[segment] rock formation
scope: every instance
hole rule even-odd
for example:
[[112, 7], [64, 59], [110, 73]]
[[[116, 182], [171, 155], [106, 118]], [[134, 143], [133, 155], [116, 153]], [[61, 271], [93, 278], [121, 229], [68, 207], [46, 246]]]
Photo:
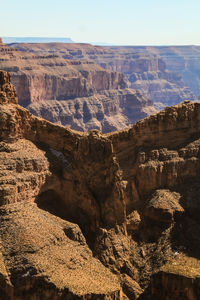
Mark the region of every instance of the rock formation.
[[123, 89], [127, 87], [123, 74], [105, 70], [91, 62], [69, 61], [65, 61], [60, 57], [55, 55], [41, 56], [17, 51], [4, 45], [0, 48], [2, 51], [1, 56], [0, 67], [10, 72], [12, 81], [16, 87], [19, 99], [19, 103], [26, 105], [33, 102], [38, 102], [42, 100], [51, 100], [55, 99], [59, 100], [72, 99], [78, 97], [88, 96], [100, 91], [115, 89]]
[[27, 108], [33, 113], [50, 121], [64, 125], [77, 130], [83, 131], [93, 129], [97, 129], [106, 132], [112, 131], [123, 128], [146, 116], [156, 112], [151, 101], [144, 97], [139, 93], [127, 88], [127, 84], [123, 74], [113, 71], [106, 70], [91, 62], [81, 61], [66, 60], [54, 54], [43, 55], [43, 54], [38, 55], [17, 51], [2, 44], [0, 55], [0, 68], [9, 71], [11, 75], [11, 80], [16, 87], [20, 104]]
[[198, 46], [181, 46], [177, 47], [158, 47], [156, 48], [157, 52], [161, 58], [165, 61], [167, 69], [174, 72], [179, 72], [187, 85], [196, 96], [199, 100], [200, 98], [200, 62], [199, 64], [200, 58], [200, 47]]
[[66, 59], [70, 59], [87, 60], [92, 61], [106, 69], [123, 73], [129, 81], [129, 87], [140, 91], [145, 96], [155, 103], [156, 107], [159, 109], [169, 105], [173, 105], [185, 100], [193, 100], [199, 97], [200, 93], [199, 70], [199, 47], [166, 47], [112, 46], [106, 47], [94, 46], [87, 44], [53, 44], [49, 45], [43, 44], [16, 44], [11, 46], [17, 49], [38, 54], [50, 54], [59, 55]]
[[199, 263], [200, 243], [199, 200], [200, 184], [199, 180], [200, 158], [200, 104], [187, 101], [181, 104], [166, 109], [157, 114], [139, 121], [129, 129], [103, 135], [97, 129], [85, 134], [52, 123], [32, 115], [28, 110], [16, 104], [16, 95], [13, 87], [10, 83], [8, 73], [1, 71], [0, 77], [0, 217], [2, 225], [0, 231], [0, 299], [66, 299], [134, 299], [169, 300], [167, 299], [199, 300]]
[[146, 116], [156, 112], [150, 101], [134, 90], [130, 89], [124, 89], [122, 90], [107, 90], [91, 96], [65, 100], [46, 100], [39, 103], [33, 103], [27, 106], [30, 112], [37, 116], [45, 118], [45, 119], [55, 123], [59, 123], [63, 125], [68, 126], [72, 129], [83, 131], [98, 129], [104, 133], [107, 132], [114, 131], [120, 128], [124, 128]]
[[56, 217], [39, 209], [33, 203], [21, 203], [17, 204], [2, 206], [0, 210], [1, 218], [1, 241], [2, 245], [0, 255], [0, 272], [1, 278], [0, 293], [0, 299], [11, 299], [15, 300], [32, 299], [120, 299], [120, 289], [119, 280], [93, 256], [78, 225], [73, 224]]

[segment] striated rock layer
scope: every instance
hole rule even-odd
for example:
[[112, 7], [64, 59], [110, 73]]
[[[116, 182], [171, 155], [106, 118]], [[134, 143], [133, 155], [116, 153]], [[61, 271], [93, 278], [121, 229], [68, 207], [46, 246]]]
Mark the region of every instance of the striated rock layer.
[[123, 88], [127, 87], [124, 75], [119, 73], [105, 70], [91, 62], [70, 61], [66, 61], [60, 57], [52, 54], [47, 56], [37, 55], [16, 51], [3, 45], [1, 49], [1, 56], [0, 65], [1, 69], [5, 70], [10, 72], [12, 81], [16, 87], [20, 104], [28, 105], [28, 103], [37, 102], [44, 100], [49, 100], [56, 99], [60, 100], [91, 95], [100, 91], [105, 90]]
[[134, 90], [130, 89], [120, 89], [118, 90], [112, 90], [100, 92], [99, 93], [88, 97], [84, 97], [66, 100], [46, 100], [39, 103], [33, 103], [27, 106], [30, 112], [37, 116], [45, 118], [45, 119], [54, 123], [59, 123], [63, 125], [68, 126], [72, 129], [83, 131], [98, 129], [104, 133], [114, 131], [121, 128], [124, 128], [146, 116], [156, 112], [150, 101]]
[[6, 72], [0, 72], [0, 213], [1, 224], [0, 247], [0, 299], [118, 299], [169, 300], [167, 299], [199, 300], [199, 263], [200, 243], [199, 200], [200, 184], [199, 180], [200, 160], [200, 103], [186, 102], [166, 109], [157, 114], [139, 121], [129, 129], [102, 135], [97, 129], [87, 133], [76, 132], [34, 116], [27, 110], [16, 104], [16, 94]]
[[200, 87], [199, 74], [199, 58], [200, 48], [197, 46], [182, 46], [161, 47], [139, 46], [109, 46], [103, 47], [86, 44], [61, 44], [53, 43], [49, 45], [45, 44], [15, 44], [11, 46], [26, 52], [32, 52], [38, 54], [54, 54], [59, 55], [66, 59], [70, 59], [87, 60], [92, 61], [106, 69], [123, 73], [129, 81], [129, 87], [138, 90], [144, 95], [154, 102], [158, 110], [168, 105], [173, 105], [185, 100], [191, 100], [198, 99], [200, 94], [199, 91]]
[[199, 64], [200, 58], [200, 46], [191, 46], [175, 46], [151, 47], [140, 49], [143, 51], [150, 51], [160, 56], [165, 63], [168, 70], [181, 74], [184, 81], [191, 90], [196, 96], [200, 100], [200, 62]]
[[36, 54], [18, 51], [0, 43], [0, 68], [10, 72], [12, 82], [16, 87], [20, 104], [27, 108], [33, 113], [55, 123], [69, 126], [70, 128], [82, 131], [93, 129], [98, 129], [104, 132], [114, 131], [123, 128], [144, 117], [156, 112], [151, 101], [144, 97], [138, 92], [127, 88], [127, 83], [123, 74], [113, 71], [106, 70], [92, 62], [84, 61], [67, 60], [53, 53], [36, 55]]

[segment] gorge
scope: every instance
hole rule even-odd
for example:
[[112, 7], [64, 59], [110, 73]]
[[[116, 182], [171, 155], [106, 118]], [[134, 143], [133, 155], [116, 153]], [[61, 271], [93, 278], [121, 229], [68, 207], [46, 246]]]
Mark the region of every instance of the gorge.
[[168, 106], [177, 104], [185, 100], [198, 101], [199, 97], [200, 83], [199, 79], [200, 69], [198, 64], [200, 53], [198, 46], [145, 47], [139, 46], [93, 46], [89, 44], [61, 43], [18, 43], [7, 45], [0, 43], [0, 68], [10, 72], [12, 82], [16, 87], [20, 104], [27, 108], [34, 114], [55, 123], [64, 125], [79, 131], [84, 131], [96, 129], [106, 133], [124, 128], [145, 117]]
[[200, 124], [200, 103], [185, 101], [137, 122], [129, 128], [111, 133], [103, 134], [99, 131], [79, 132], [34, 116], [25, 108], [19, 105], [15, 89], [10, 82], [10, 75], [5, 71], [0, 71], [0, 215], [1, 222], [0, 249], [0, 300], [91, 299], [198, 300], [200, 295], [199, 280], [199, 255], [200, 251], [199, 234], [200, 227], [199, 216]]
[[103, 133], [117, 130], [128, 126], [138, 120], [156, 112], [151, 101], [139, 92], [129, 88], [123, 74], [113, 71], [106, 70], [90, 61], [71, 60], [67, 60], [56, 54], [36, 54], [23, 51], [18, 51], [1, 43], [0, 46], [0, 68], [10, 72], [12, 82], [16, 87], [20, 104], [27, 108], [36, 115], [44, 118], [55, 123], [65, 125], [75, 130], [84, 131], [95, 129], [101, 130]]
[[72, 59], [92, 61], [106, 69], [123, 73], [126, 77], [131, 88], [138, 90], [145, 96], [155, 103], [156, 107], [160, 109], [166, 106], [173, 105], [185, 100], [190, 100], [199, 99], [200, 83], [200, 68], [199, 64], [200, 52], [200, 46], [111, 46], [94, 46], [87, 44], [55, 44], [13, 44], [12, 47], [27, 52], [38, 54], [54, 54], [62, 56], [65, 59]]

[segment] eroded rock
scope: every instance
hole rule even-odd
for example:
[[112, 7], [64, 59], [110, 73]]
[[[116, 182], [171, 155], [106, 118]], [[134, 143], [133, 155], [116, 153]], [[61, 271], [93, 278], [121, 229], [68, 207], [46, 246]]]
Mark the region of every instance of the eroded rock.
[[166, 190], [162, 189], [164, 190], [157, 190], [152, 196], [145, 207], [144, 211], [144, 215], [153, 220], [160, 222], [165, 222], [170, 223], [174, 221], [174, 217], [182, 214], [184, 211], [183, 207], [179, 204], [180, 197], [181, 197], [179, 193], [168, 191], [170, 190]]
[[39, 55], [22, 51], [22, 52], [0, 43], [0, 68], [10, 72], [12, 82], [16, 88], [20, 104], [29, 109], [32, 113], [49, 121], [69, 127], [75, 130], [86, 131], [93, 129], [101, 130], [103, 133], [117, 130], [126, 127], [144, 117], [156, 112], [151, 101], [140, 93], [128, 88], [128, 85], [123, 74], [115, 71], [106, 70], [90, 61], [71, 60], [67, 60], [56, 54], [41, 54]]
[[[0, 264], [0, 286], [3, 299], [28, 299], [29, 295], [46, 299], [60, 299], [64, 297], [82, 299], [133, 299], [153, 299], [158, 291], [151, 290], [150, 281], [152, 274], [160, 271], [162, 267], [175, 261], [179, 269], [184, 263], [176, 258], [182, 254], [187, 262], [190, 257], [195, 257], [198, 264], [200, 251], [199, 232], [200, 228], [199, 217], [199, 194], [200, 104], [189, 102], [172, 107], [138, 122], [130, 128], [110, 134], [103, 134], [97, 130], [86, 133], [77, 132], [55, 124], [34, 116], [27, 110], [13, 103], [12, 92], [14, 88], [10, 85], [9, 77], [5, 72], [4, 83], [8, 88], [4, 94], [0, 107], [0, 214], [1, 221]], [[158, 274], [158, 281], [153, 283], [155, 287], [161, 286], [160, 294], [165, 295], [165, 287]], [[182, 279], [177, 281], [180, 291], [188, 275], [189, 267]], [[193, 278], [189, 283], [187, 297], [195, 287]], [[173, 280], [170, 274], [168, 291], [173, 291]]]
[[33, 52], [36, 54], [46, 53], [46, 55], [52, 53], [59, 55], [66, 59], [90, 60], [104, 68], [123, 73], [126, 77], [129, 83], [129, 87], [138, 90], [144, 95], [154, 102], [158, 111], [169, 105], [174, 105], [182, 101], [198, 99], [200, 94], [200, 84], [198, 75], [199, 69], [199, 56], [200, 51], [198, 46], [168, 46], [164, 47], [142, 46], [110, 46], [103, 47], [97, 46], [93, 46], [89, 44], [58, 44], [54, 43], [49, 48], [47, 44], [15, 44], [11, 46], [26, 52]]
[[64, 298], [73, 299], [76, 297], [78, 299], [120, 299], [120, 287], [118, 279], [96, 259], [92, 256], [92, 252], [88, 247], [80, 230], [77, 225], [76, 231], [80, 238], [69, 237], [68, 231], [74, 231], [74, 225], [39, 209], [35, 204], [25, 203], [21, 203], [2, 206], [0, 210], [1, 220], [1, 245], [3, 245], [0, 260], [0, 300], [4, 294], [6, 299], [30, 299], [31, 297], [37, 299], [60, 299]]

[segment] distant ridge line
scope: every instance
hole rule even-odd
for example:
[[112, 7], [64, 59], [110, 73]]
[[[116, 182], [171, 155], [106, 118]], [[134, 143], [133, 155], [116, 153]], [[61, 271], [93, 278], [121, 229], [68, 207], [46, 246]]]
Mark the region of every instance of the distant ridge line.
[[59, 37], [61, 38], [55, 37], [2, 37], [3, 42], [7, 44], [16, 43], [53, 43], [51, 42], [60, 43], [74, 43], [74, 42], [71, 38]]

